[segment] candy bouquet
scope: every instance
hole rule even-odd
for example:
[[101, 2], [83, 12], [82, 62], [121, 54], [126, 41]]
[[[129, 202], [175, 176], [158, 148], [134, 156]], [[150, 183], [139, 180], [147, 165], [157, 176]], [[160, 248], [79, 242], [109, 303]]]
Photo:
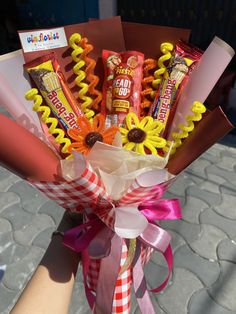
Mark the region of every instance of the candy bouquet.
[[[50, 198], [66, 209], [83, 214], [84, 220], [83, 224], [64, 233], [63, 244], [78, 252], [81, 252], [85, 291], [89, 305], [95, 313], [129, 313], [131, 284], [142, 313], [155, 313], [146, 284], [143, 269], [154, 250], [164, 255], [168, 268], [168, 275], [160, 286], [149, 291], [159, 292], [166, 286], [172, 267], [172, 254], [169, 234], [157, 224], [157, 220], [181, 218], [181, 210], [178, 200], [163, 199], [163, 195], [179, 173], [233, 127], [219, 106], [209, 113], [203, 103], [234, 55], [233, 49], [220, 39], [215, 38], [205, 52], [187, 43], [189, 31], [180, 29], [130, 23], [123, 23], [117, 18], [67, 26], [53, 30], [23, 31], [19, 32], [25, 63], [20, 65], [32, 87], [22, 91], [26, 99], [22, 103], [14, 92], [14, 88], [3, 74], [0, 78], [2, 82], [0, 93], [2, 103], [15, 119], [16, 123], [0, 114], [0, 141], [1, 145], [0, 160], [2, 164], [22, 176]], [[155, 42], [150, 42], [151, 37]]]

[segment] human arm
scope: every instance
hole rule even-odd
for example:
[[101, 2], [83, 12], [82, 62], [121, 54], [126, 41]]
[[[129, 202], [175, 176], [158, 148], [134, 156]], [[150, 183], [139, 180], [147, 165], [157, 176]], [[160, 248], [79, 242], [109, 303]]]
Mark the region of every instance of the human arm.
[[[62, 245], [62, 237], [59, 235], [53, 237], [41, 261], [32, 277], [11, 312], [11, 314], [67, 314], [69, 306], [75, 278], [80, 258], [79, 254]], [[62, 232], [74, 227], [81, 220], [77, 215], [77, 220], [66, 212], [57, 230], [62, 231]]]

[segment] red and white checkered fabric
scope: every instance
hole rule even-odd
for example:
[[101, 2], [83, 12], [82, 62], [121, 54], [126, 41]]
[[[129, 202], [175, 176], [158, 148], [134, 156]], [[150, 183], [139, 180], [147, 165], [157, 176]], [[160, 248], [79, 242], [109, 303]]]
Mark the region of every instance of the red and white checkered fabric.
[[[69, 182], [65, 181], [51, 182], [42, 181], [38, 182], [33, 181], [32, 184], [51, 199], [55, 201], [67, 210], [76, 211], [92, 210], [109, 228], [114, 229], [115, 213], [115, 209], [108, 196], [101, 180], [96, 174], [87, 162], [87, 167], [79, 179]], [[119, 313], [128, 314], [130, 309], [130, 292], [132, 281], [132, 269], [129, 267], [117, 280], [114, 296], [112, 313], [115, 314]], [[134, 182], [127, 192], [116, 205], [121, 206], [129, 204], [138, 204], [148, 199], [152, 199], [161, 197], [163, 190], [163, 186], [158, 185], [150, 187], [141, 187], [135, 180]], [[88, 279], [87, 277], [89, 287], [94, 291], [96, 291], [97, 284], [100, 266], [100, 260], [91, 259], [89, 270]], [[150, 258], [152, 251], [153, 250], [142, 245], [141, 252], [142, 262], [143, 266]], [[120, 267], [122, 267], [128, 255], [128, 250], [125, 241], [123, 241], [122, 250], [122, 255]]]
[[[130, 290], [132, 282], [132, 271], [129, 267], [117, 280], [116, 285], [113, 302], [113, 307], [112, 314], [121, 313], [130, 313]], [[92, 259], [90, 263], [88, 277], [88, 285], [95, 293], [99, 274], [100, 266], [100, 260], [96, 259]], [[149, 261], [153, 250], [149, 247], [142, 244], [141, 247], [141, 258], [143, 266]], [[122, 250], [122, 255], [121, 257], [120, 270], [128, 256], [128, 250], [125, 241], [123, 241]]]
[[61, 206], [68, 210], [74, 211], [74, 210], [82, 212], [85, 209], [94, 208], [97, 202], [98, 196], [103, 197], [107, 197], [106, 191], [100, 178], [96, 174], [87, 162], [87, 166], [80, 178], [69, 182], [64, 180], [60, 181], [49, 182], [43, 181], [31, 181], [31, 185], [32, 184], [51, 199], [57, 202]]
[[140, 203], [145, 201], [146, 200], [159, 199], [170, 184], [172, 181], [170, 180], [166, 183], [158, 184], [150, 187], [146, 187], [140, 186], [136, 179], [131, 186], [129, 188], [127, 192], [119, 201], [119, 206], [121, 206], [129, 204], [140, 204]]
[[[127, 268], [118, 278], [116, 282], [116, 286], [114, 295], [113, 302], [112, 314], [121, 313], [125, 314], [129, 314], [130, 310], [130, 298], [132, 279], [132, 272], [130, 267]], [[128, 256], [128, 249], [126, 244], [123, 240], [120, 268], [123, 266]]]
[[[123, 272], [121, 276], [118, 277], [114, 294], [113, 302], [113, 306], [112, 313], [115, 314], [119, 313], [128, 314], [130, 311], [130, 292], [132, 281], [132, 275], [131, 268], [129, 268]], [[87, 282], [89, 287], [95, 292], [96, 290], [99, 273], [100, 267], [100, 260], [94, 259], [90, 261], [88, 277]], [[120, 265], [120, 269], [124, 264], [128, 256], [128, 249], [125, 241], [123, 241], [122, 248], [122, 252]]]
[[113, 204], [106, 199], [99, 196], [96, 206], [93, 211], [110, 229], [114, 230], [115, 216], [115, 209]]

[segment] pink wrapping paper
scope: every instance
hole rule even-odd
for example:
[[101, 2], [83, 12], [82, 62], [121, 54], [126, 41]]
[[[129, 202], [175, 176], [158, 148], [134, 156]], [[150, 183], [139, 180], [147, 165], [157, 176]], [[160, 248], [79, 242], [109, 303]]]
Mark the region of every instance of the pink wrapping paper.
[[0, 104], [6, 111], [10, 113], [13, 118], [17, 121], [17, 123], [30, 130], [33, 128], [37, 128], [41, 133], [42, 131], [41, 126], [38, 118], [37, 113], [33, 112], [31, 106], [28, 101], [24, 98], [24, 94], [31, 88], [30, 83], [23, 76], [23, 67], [24, 61], [23, 54], [22, 50], [19, 50], [0, 56]]
[[169, 131], [168, 139], [172, 139], [171, 133], [178, 131], [178, 124], [186, 124], [185, 116], [192, 114], [191, 107], [195, 100], [204, 103], [214, 86], [224, 71], [234, 55], [234, 51], [229, 45], [219, 38], [215, 37], [207, 49], [204, 53], [200, 61], [194, 70], [189, 79], [180, 97], [178, 104], [176, 113]]

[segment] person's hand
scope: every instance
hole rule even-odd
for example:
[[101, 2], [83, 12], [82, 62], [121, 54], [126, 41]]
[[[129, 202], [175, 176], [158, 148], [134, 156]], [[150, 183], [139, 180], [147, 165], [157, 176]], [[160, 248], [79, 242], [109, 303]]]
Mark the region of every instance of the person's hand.
[[[62, 242], [62, 234], [59, 233], [52, 237], [51, 241], [41, 261], [34, 274], [27, 285], [12, 311], [11, 314], [20, 314], [25, 313], [36, 314], [50, 314], [54, 313], [59, 314], [63, 314], [68, 313], [69, 306], [74, 283], [75, 277], [80, 259], [80, 254], [79, 254], [64, 246]], [[82, 214], [65, 212], [57, 229], [62, 233], [82, 223]]]
[[65, 211], [65, 212], [57, 229], [58, 231], [63, 232], [64, 232], [77, 226], [83, 223], [83, 214], [75, 212], [73, 212]]

